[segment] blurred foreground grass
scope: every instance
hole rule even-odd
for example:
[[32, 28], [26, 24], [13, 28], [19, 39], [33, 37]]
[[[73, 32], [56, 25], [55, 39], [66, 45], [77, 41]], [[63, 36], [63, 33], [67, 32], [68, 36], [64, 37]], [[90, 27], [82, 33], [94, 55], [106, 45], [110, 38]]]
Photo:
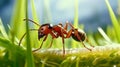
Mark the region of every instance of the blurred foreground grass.
[[[88, 51], [86, 48], [82, 48], [80, 45], [80, 42], [75, 42], [74, 40], [70, 40], [70, 39], [65, 41], [66, 49], [66, 54], [63, 58], [62, 48], [61, 50], [62, 46], [61, 38], [59, 38], [55, 40], [51, 49], [47, 49], [51, 40], [51, 36], [49, 36], [47, 40], [44, 44], [43, 48], [38, 51], [33, 53], [31, 49], [37, 48], [40, 46], [42, 38], [39, 42], [37, 39], [37, 32], [33, 31], [34, 32], [29, 32], [28, 27], [29, 29], [28, 21], [23, 21], [23, 19], [30, 17], [26, 14], [28, 14], [27, 8], [28, 10], [27, 0], [18, 0], [15, 5], [15, 9], [13, 13], [13, 17], [10, 25], [8, 25], [9, 30], [7, 34], [6, 30], [4, 28], [2, 20], [0, 18], [0, 67], [42, 67], [84, 67], [120, 67], [120, 34], [120, 26], [119, 22], [116, 17], [108, 1], [109, 0], [105, 0], [112, 22], [113, 26], [114, 27], [110, 26], [107, 27], [107, 31], [104, 32], [101, 27], [98, 29], [100, 33], [96, 34], [87, 34], [89, 41], [96, 47], [92, 48], [92, 51]], [[78, 21], [78, 0], [75, 0], [75, 16], [73, 25], [77, 28], [79, 28], [83, 25], [80, 24], [79, 26]], [[38, 20], [35, 6], [33, 0], [30, 0], [31, 4], [33, 20], [37, 22], [37, 24], [39, 20]], [[21, 46], [18, 46], [18, 43], [21, 37], [25, 32], [27, 32], [27, 36], [24, 38]], [[43, 2], [45, 3], [45, 7], [48, 11], [44, 11], [47, 12], [48, 12], [46, 16], [51, 15], [49, 14], [48, 5], [49, 1], [44, 0], [46, 1]], [[89, 43], [85, 42], [85, 46], [86, 44], [89, 48]], [[38, 27], [34, 26], [32, 27], [38, 29]], [[103, 46], [98, 46], [98, 45], [102, 45]], [[101, 36], [102, 34], [102, 38]]]
[[66, 56], [63, 57], [62, 50], [56, 50], [58, 49], [54, 50], [54, 49], [41, 50], [32, 54], [34, 55], [36, 62], [35, 60], [36, 64], [37, 66], [38, 64], [38, 67], [42, 66], [45, 67], [60, 67], [58, 66], [63, 67], [115, 67], [113, 66], [119, 67], [120, 65], [120, 47], [119, 45], [113, 46], [107, 45], [105, 46], [101, 46], [93, 48], [93, 50], [91, 51], [86, 50], [88, 49], [82, 48], [76, 49], [72, 49], [66, 50], [66, 54], [67, 52]]
[[[92, 51], [89, 51], [85, 48], [70, 49], [66, 49], [66, 54], [63, 58], [63, 55], [62, 50], [58, 49], [42, 49], [38, 51], [33, 53], [34, 59], [35, 67], [59, 67], [57, 66], [62, 67], [115, 67], [113, 66], [118, 67], [120, 66], [120, 45], [118, 44], [107, 44], [109, 45], [101, 46], [97, 46], [92, 49]], [[26, 65], [25, 63], [26, 59], [24, 58], [28, 57], [25, 55], [27, 54], [25, 49], [14, 44], [10, 43], [11, 42], [2, 38], [0, 38], [0, 44], [4, 44], [2, 45], [0, 45], [1, 46], [7, 49], [8, 50], [4, 50], [0, 51], [0, 67], [27, 67], [24, 65]], [[16, 49], [16, 51], [13, 50]]]

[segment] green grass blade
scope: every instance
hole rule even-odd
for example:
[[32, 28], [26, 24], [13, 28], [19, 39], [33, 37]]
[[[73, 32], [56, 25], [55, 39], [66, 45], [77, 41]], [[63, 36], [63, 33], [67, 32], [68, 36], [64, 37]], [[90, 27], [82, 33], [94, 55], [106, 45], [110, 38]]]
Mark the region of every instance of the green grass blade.
[[[6, 49], [2, 51], [4, 53], [3, 58], [4, 56], [2, 63], [3, 61], [3, 65], [5, 66], [1, 66], [0, 64], [0, 67], [23, 67], [25, 63], [24, 60], [25, 62], [25, 55], [26, 51], [22, 48], [12, 43], [8, 40], [4, 38], [0, 37], [0, 47], [2, 47]], [[7, 53], [7, 55], [8, 53], [7, 58], [5, 54]], [[1, 63], [1, 58], [0, 61]], [[9, 64], [10, 62], [10, 66]], [[1, 51], [1, 50], [0, 49], [0, 51]], [[0, 55], [0, 57], [1, 57], [1, 56]], [[4, 61], [5, 61], [5, 62], [4, 63]], [[7, 62], [6, 63], [6, 61], [7, 61]], [[11, 63], [12, 63], [12, 64], [11, 65]]]
[[[34, 3], [34, 0], [31, 0], [31, 4], [32, 12], [33, 20], [37, 23], [39, 24], [39, 20], [37, 15], [36, 10]], [[39, 27], [35, 25], [35, 28], [37, 28]]]
[[[75, 7], [75, 11], [74, 20], [74, 24], [73, 24], [75, 28], [78, 28], [79, 22], [79, 21], [78, 17], [79, 19], [78, 14], [78, 9], [79, 3], [78, 5], [78, 0], [73, 1], [76, 3], [74, 3]], [[71, 44], [72, 48], [78, 47], [77, 43], [78, 44], [79, 43], [73, 40], [72, 41], [72, 46]]]
[[118, 0], [118, 18], [120, 24], [120, 0]]
[[75, 13], [74, 22], [74, 26], [77, 27], [78, 27], [78, 23], [79, 25], [78, 21], [79, 22], [78, 12], [78, 8], [79, 4], [78, 6], [78, 0], [75, 0]]
[[80, 60], [79, 56], [76, 60], [76, 67], [79, 67], [79, 62]]
[[13, 17], [11, 19], [11, 25], [12, 29], [11, 27], [12, 31], [10, 31], [11, 39], [14, 43], [15, 39], [15, 37], [20, 38], [21, 38], [21, 37], [25, 32], [25, 28], [26, 30], [25, 26], [26, 28], [25, 23], [23, 20], [25, 17], [25, 9], [24, 5], [25, 7], [24, 1], [26, 0], [16, 0], [15, 3], [15, 5], [13, 13]]
[[[26, 59], [27, 57], [27, 67], [35, 67], [34, 63], [33, 58], [31, 47], [30, 36], [29, 29], [28, 20], [26, 22], [26, 30], [27, 34], [26, 32], [26, 38], [27, 50]], [[26, 12], [25, 10], [26, 15], [25, 13], [26, 16], [26, 19], [28, 19], [28, 4], [28, 0], [26, 0], [25, 2], [25, 6], [26, 10], [25, 8]]]
[[117, 42], [117, 40], [114, 28], [111, 26], [107, 26], [106, 35], [107, 33], [107, 35], [112, 41]]
[[[38, 37], [37, 33], [38, 35], [37, 31], [33, 31], [33, 33], [32, 31], [30, 35], [32, 39], [31, 43], [33, 46], [34, 47], [38, 47], [40, 43], [39, 44], [38, 39], [37, 35]], [[35, 6], [34, 1], [35, 0], [31, 0], [31, 5], [32, 13], [33, 21], [34, 21], [39, 24], [39, 20], [37, 15]], [[33, 23], [33, 28], [38, 29], [40, 27], [38, 26], [34, 24]]]
[[106, 41], [111, 42], [110, 38], [108, 37], [106, 33], [105, 33], [101, 27], [98, 27], [98, 31], [99, 31]]
[[[25, 26], [25, 22], [23, 20], [25, 18], [25, 0], [15, 0], [15, 5], [14, 5], [15, 7], [14, 6], [13, 17], [11, 18], [11, 24], [10, 25], [11, 25], [11, 30], [9, 31], [9, 34], [10, 34], [10, 39], [12, 43], [12, 45], [16, 45], [14, 43], [16, 43], [16, 36], [17, 38], [21, 38], [22, 35], [23, 35], [23, 33], [25, 33], [25, 30], [26, 28], [25, 28], [26, 26]], [[14, 65], [14, 67], [18, 67], [18, 65], [19, 64], [17, 60], [18, 60], [17, 55], [15, 52], [13, 52], [13, 55], [12, 55], [14, 58], [11, 59], [14, 59], [14, 62], [16, 62], [13, 64]], [[17, 48], [11, 48], [11, 49], [14, 49], [13, 51], [17, 51]], [[13, 55], [14, 55], [14, 56]]]
[[116, 39], [117, 37], [118, 42], [120, 42], [120, 26], [118, 21], [110, 5], [108, 1], [109, 0], [105, 0], [107, 6], [110, 16], [114, 29], [116, 34]]
[[[50, 0], [43, 0], [43, 9], [44, 7], [43, 12], [44, 16], [43, 14], [44, 19], [43, 17], [43, 23], [52, 23], [52, 17], [50, 7]], [[45, 46], [45, 48], [50, 45], [50, 44], [52, 37], [48, 35], [48, 36], [45, 42], [44, 41], [43, 49]], [[54, 40], [54, 44], [55, 42], [56, 40]], [[54, 47], [54, 45], [51, 46]], [[58, 40], [60, 39], [56, 39]], [[42, 39], [41, 38], [41, 40], [42, 40]], [[58, 48], [58, 47], [57, 46], [57, 48]]]
[[43, 22], [47, 23], [51, 23], [52, 22], [52, 18], [50, 8], [50, 0], [43, 0], [44, 4], [44, 8], [43, 6], [44, 10], [43, 9], [44, 13], [44, 16], [42, 16], [46, 18], [43, 19]]
[[90, 32], [87, 36], [88, 40], [89, 40], [88, 44], [90, 44], [94, 46], [97, 46], [98, 45], [96, 41], [95, 37], [92, 36], [95, 34], [90, 34]]
[[[0, 46], [5, 48], [9, 50], [11, 50], [12, 46], [9, 41], [4, 38], [0, 37]], [[7, 44], [6, 45], [6, 43], [7, 43]]]
[[0, 19], [0, 31], [4, 38], [8, 39], [8, 36], [2, 23], [1, 17]]
[[[16, 45], [14, 44], [16, 41], [16, 37], [20, 39], [21, 37], [25, 32], [26, 26], [25, 27], [25, 22], [23, 20], [25, 17], [25, 0], [15, 0], [15, 8], [14, 6], [13, 16], [11, 20], [11, 26], [10, 35], [11, 39], [10, 40], [12, 41], [12, 45]], [[18, 55], [14, 52], [13, 53], [14, 57], [13, 55], [14, 58], [13, 58], [15, 62], [14, 65], [14, 67], [18, 67], [18, 63], [19, 64], [17, 60], [18, 60], [17, 56]], [[16, 49], [15, 47], [13, 51], [18, 51], [17, 50], [17, 47]]]

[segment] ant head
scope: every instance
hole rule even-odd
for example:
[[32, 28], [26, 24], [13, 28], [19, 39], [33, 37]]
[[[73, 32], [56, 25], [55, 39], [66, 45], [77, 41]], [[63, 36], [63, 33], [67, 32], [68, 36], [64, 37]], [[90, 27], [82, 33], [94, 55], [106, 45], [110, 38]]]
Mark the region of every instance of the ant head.
[[[80, 41], [84, 41], [86, 37], [86, 35], [84, 31], [80, 29], [76, 29], [74, 30], [73, 30], [72, 34], [72, 38], [77, 41]], [[77, 33], [79, 37], [76, 36]], [[76, 33], [75, 34], [75, 32], [76, 32]], [[80, 40], [79, 39], [80, 37]]]
[[41, 25], [39, 29], [38, 30], [38, 39], [41, 40], [39, 39], [46, 35], [49, 34], [52, 29], [53, 25], [48, 23], [49, 24], [45, 24]]

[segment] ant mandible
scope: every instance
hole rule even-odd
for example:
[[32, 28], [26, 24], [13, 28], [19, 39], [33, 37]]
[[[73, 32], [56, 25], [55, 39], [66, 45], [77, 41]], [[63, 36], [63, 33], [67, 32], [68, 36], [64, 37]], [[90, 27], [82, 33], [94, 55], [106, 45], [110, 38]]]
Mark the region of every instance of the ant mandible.
[[[61, 37], [62, 38], [63, 48], [63, 55], [65, 55], [65, 51], [64, 40], [66, 38], [70, 38], [72, 36], [73, 39], [77, 41], [81, 42], [84, 47], [91, 51], [91, 49], [85, 46], [83, 42], [86, 38], [87, 40], [86, 35], [86, 34], [83, 30], [74, 28], [74, 26], [70, 23], [66, 22], [65, 26], [63, 26], [60, 22], [58, 25], [54, 25], [47, 23], [40, 26], [40, 25], [33, 21], [29, 19], [23, 19], [26, 20], [30, 21], [39, 26], [39, 29], [30, 29], [31, 32], [33, 30], [38, 31], [38, 39], [39, 41], [41, 37], [42, 39], [44, 36], [44, 38], [39, 48], [35, 50], [32, 51], [34, 52], [40, 49], [41, 49], [42, 46], [44, 41], [46, 41], [46, 40], [48, 36], [49, 33], [52, 37], [52, 40], [50, 44], [50, 48], [52, 45], [54, 37], [55, 38]], [[22, 40], [26, 34], [27, 33], [25, 33], [20, 40], [19, 45], [20, 46]], [[67, 32], [68, 25], [72, 28], [68, 31]], [[91, 44], [89, 45], [93, 47]]]

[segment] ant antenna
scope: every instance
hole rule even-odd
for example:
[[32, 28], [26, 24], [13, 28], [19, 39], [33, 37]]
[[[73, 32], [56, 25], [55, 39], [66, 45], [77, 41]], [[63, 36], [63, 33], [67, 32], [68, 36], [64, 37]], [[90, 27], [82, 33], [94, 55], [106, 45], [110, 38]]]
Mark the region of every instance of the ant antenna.
[[[40, 26], [39, 24], [30, 19], [23, 19], [25, 22], [27, 20], [32, 22], [37, 25]], [[25, 32], [24, 34], [21, 38], [18, 44], [20, 46], [21, 43], [26, 34]], [[30, 29], [30, 31], [38, 31], [38, 29]]]
[[23, 19], [25, 22], [27, 20], [32, 22], [37, 25], [40, 26], [39, 24], [30, 19]]

